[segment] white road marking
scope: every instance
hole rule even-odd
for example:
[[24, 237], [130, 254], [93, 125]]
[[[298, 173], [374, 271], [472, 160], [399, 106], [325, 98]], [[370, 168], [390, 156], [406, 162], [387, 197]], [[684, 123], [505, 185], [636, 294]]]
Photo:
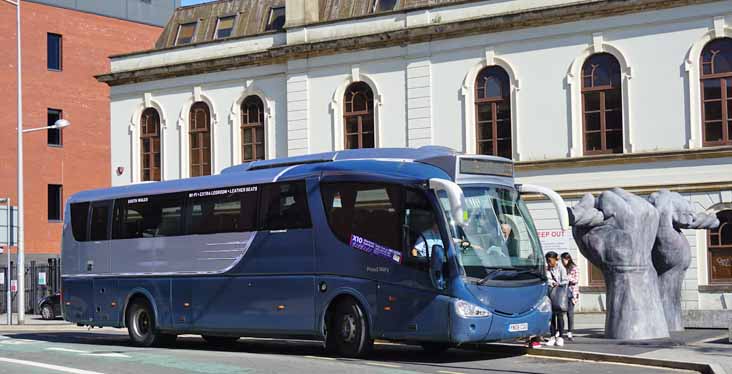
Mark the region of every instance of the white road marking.
[[89, 354], [89, 352], [87, 351], [71, 349], [58, 347], [48, 347], [50, 348], [46, 348], [46, 350], [58, 351], [65, 352], [74, 353], [85, 354]]
[[328, 357], [314, 356], [305, 356], [303, 357], [312, 359], [327, 360], [334, 361], [337, 359]]
[[0, 362], [5, 362], [13, 364], [29, 366], [45, 369], [67, 373], [76, 374], [103, 374], [99, 372], [90, 371], [55, 365], [50, 364], [46, 364], [32, 361], [20, 360], [0, 357]]
[[451, 371], [440, 370], [436, 372], [439, 372], [437, 373], [448, 374], [464, 374], [466, 373]]
[[401, 366], [397, 365], [387, 364], [375, 362], [365, 362], [366, 365], [376, 366], [392, 368], [401, 368]]
[[9, 340], [4, 340], [0, 341], [0, 344], [13, 345], [21, 345], [25, 344], [40, 343], [37, 341], [22, 339], [7, 339]]

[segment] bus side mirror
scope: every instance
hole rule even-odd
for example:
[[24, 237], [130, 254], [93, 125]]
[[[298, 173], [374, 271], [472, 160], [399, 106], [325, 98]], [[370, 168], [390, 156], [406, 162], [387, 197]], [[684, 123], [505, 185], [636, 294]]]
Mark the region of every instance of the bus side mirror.
[[431, 250], [430, 263], [430, 277], [432, 281], [434, 287], [440, 290], [444, 290], [445, 288], [444, 265], [446, 261], [444, 248], [440, 245], [433, 245]]

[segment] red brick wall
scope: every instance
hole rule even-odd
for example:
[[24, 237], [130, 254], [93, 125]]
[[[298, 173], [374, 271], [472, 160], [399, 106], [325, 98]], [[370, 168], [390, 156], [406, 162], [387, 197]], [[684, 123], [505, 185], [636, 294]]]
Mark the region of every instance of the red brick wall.
[[[73, 193], [83, 190], [108, 186], [111, 180], [110, 151], [110, 118], [109, 88], [95, 80], [94, 76], [109, 71], [109, 55], [152, 48], [162, 29], [127, 21], [29, 2], [21, 2], [24, 128], [46, 126], [48, 108], [62, 109], [64, 117], [72, 122], [72, 126], [63, 130], [63, 148], [48, 147], [46, 131], [24, 134], [25, 228], [25, 253], [54, 254], [59, 252], [62, 223], [48, 223], [47, 200], [47, 184], [63, 184], [64, 201]], [[17, 165], [16, 34], [15, 7], [0, 1], [0, 123], [0, 197], [10, 196], [15, 204], [17, 187], [16, 182]], [[61, 34], [63, 38], [63, 72], [47, 71], [47, 32]]]

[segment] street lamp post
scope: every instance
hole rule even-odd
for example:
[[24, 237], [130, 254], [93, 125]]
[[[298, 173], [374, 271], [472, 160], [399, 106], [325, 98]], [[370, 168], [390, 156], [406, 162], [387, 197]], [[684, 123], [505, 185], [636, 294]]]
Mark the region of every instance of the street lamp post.
[[23, 186], [23, 165], [22, 150], [23, 144], [22, 133], [23, 135], [22, 116], [22, 64], [21, 33], [20, 0], [3, 0], [16, 7], [17, 37], [17, 138], [18, 170], [17, 186], [18, 210], [18, 236], [17, 240], [18, 266], [18, 272], [17, 277], [19, 288], [17, 308], [18, 308], [18, 324], [24, 324], [25, 306], [24, 281], [25, 277], [24, 270], [24, 244], [23, 209], [24, 205]]

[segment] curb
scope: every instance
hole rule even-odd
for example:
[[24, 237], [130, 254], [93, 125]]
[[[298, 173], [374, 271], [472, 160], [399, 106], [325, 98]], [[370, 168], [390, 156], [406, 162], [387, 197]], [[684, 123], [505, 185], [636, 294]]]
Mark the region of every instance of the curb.
[[85, 331], [88, 329], [85, 327], [81, 327], [74, 325], [13, 325], [12, 327], [0, 326], [0, 334], [13, 333], [39, 332], [58, 331]]
[[717, 365], [713, 365], [701, 363], [684, 362], [633, 356], [629, 356], [612, 354], [566, 350], [559, 350], [540, 348], [526, 349], [526, 354], [530, 356], [557, 358], [563, 358], [604, 362], [657, 367], [663, 368], [687, 370], [695, 371], [704, 374], [726, 374], [722, 368]]
[[536, 357], [569, 359], [635, 365], [662, 368], [694, 371], [703, 374], [726, 374], [726, 372], [721, 366], [717, 364], [686, 362], [675, 361], [645, 357], [579, 351], [562, 349], [540, 348], [528, 348], [522, 345], [500, 344], [474, 344], [461, 346], [464, 348], [479, 350], [483, 351], [489, 349], [494, 352], [499, 351], [509, 353], [513, 353]]

